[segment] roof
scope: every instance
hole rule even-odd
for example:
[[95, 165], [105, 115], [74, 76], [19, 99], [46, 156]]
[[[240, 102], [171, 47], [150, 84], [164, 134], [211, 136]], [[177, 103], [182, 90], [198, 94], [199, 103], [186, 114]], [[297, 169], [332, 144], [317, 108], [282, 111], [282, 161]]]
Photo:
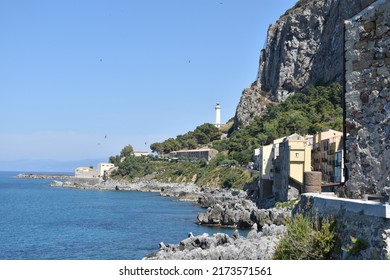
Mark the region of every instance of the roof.
[[196, 149], [188, 150], [184, 150], [172, 151], [172, 153], [183, 152], [202, 152], [211, 151], [215, 151], [215, 149], [207, 148], [204, 148], [200, 149]]

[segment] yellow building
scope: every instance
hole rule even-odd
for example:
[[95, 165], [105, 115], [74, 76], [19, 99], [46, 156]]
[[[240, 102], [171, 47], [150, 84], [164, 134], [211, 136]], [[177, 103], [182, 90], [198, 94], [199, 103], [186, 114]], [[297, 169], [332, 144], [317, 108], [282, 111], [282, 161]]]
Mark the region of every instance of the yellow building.
[[337, 168], [344, 168], [343, 165], [338, 165], [334, 163], [338, 160], [335, 156], [338, 151], [342, 151], [343, 149], [342, 145], [343, 141], [343, 133], [335, 130], [330, 129], [324, 132], [318, 133], [314, 136], [312, 156], [312, 160], [313, 170], [322, 172], [322, 180], [325, 182], [336, 182], [336, 178], [340, 177], [334, 175], [339, 173], [343, 171]]
[[303, 180], [304, 172], [308, 172], [311, 171], [311, 146], [309, 146], [307, 141], [304, 137], [299, 139], [289, 139], [285, 142], [288, 146], [289, 160], [289, 177], [303, 184]]
[[286, 201], [288, 197], [288, 187], [293, 184], [303, 185], [304, 172], [311, 171], [311, 144], [310, 137], [307, 137], [296, 134], [292, 134], [291, 136], [285, 137], [281, 143], [274, 144], [274, 150], [275, 154], [273, 162], [273, 184], [272, 191], [278, 201]]

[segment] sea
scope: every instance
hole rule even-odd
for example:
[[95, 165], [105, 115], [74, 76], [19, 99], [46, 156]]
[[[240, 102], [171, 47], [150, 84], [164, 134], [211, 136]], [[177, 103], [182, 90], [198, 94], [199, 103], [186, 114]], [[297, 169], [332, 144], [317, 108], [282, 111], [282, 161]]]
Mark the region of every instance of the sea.
[[0, 172], [0, 260], [139, 260], [147, 255], [157, 251], [160, 242], [167, 244], [177, 243], [186, 238], [190, 231], [195, 235], [206, 233], [211, 235], [218, 232], [233, 234], [234, 229], [201, 226], [196, 224], [197, 213], [205, 210], [190, 202], [180, 202], [168, 197], [161, 197], [158, 193], [144, 192], [84, 190], [48, 186], [52, 180], [14, 178], [19, 172]]

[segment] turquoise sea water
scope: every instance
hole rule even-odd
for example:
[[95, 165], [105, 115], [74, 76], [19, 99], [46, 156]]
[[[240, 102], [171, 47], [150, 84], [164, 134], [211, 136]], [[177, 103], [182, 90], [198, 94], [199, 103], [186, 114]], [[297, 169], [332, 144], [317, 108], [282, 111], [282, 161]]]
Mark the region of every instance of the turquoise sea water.
[[53, 187], [48, 186], [51, 180], [22, 179], [14, 178], [17, 172], [0, 172], [0, 259], [7, 260], [30, 259], [35, 260], [46, 259], [70, 260], [85, 259], [89, 260], [108, 259], [141, 259], [146, 255], [158, 250], [158, 242], [171, 243], [178, 243], [187, 237], [187, 233], [191, 231], [195, 235], [206, 232], [210, 234], [217, 232], [232, 234], [232, 229], [211, 228], [195, 225], [197, 213], [204, 210], [188, 202], [178, 202], [166, 197], [160, 197], [158, 193], [142, 193], [138, 192], [83, 190]]

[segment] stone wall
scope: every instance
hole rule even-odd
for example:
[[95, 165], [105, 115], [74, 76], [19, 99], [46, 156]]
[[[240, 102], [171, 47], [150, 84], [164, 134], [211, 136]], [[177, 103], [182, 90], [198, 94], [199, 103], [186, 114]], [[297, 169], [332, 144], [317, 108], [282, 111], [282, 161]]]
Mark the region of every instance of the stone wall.
[[358, 198], [365, 194], [389, 195], [390, 189], [390, 0], [378, 0], [358, 14], [345, 22], [345, 28], [346, 94], [345, 98], [346, 106], [346, 129], [348, 134], [346, 142], [346, 165], [349, 175], [345, 188], [341, 189], [340, 195], [352, 198]]
[[[300, 202], [295, 209], [295, 213], [309, 214], [321, 218], [335, 218], [340, 245], [339, 246], [344, 249], [337, 252], [335, 257], [339, 259], [360, 259], [364, 260], [375, 259], [390, 259], [390, 205], [369, 201], [345, 199], [327, 195], [315, 194], [302, 194]], [[359, 240], [357, 245], [353, 244], [352, 238]]]

